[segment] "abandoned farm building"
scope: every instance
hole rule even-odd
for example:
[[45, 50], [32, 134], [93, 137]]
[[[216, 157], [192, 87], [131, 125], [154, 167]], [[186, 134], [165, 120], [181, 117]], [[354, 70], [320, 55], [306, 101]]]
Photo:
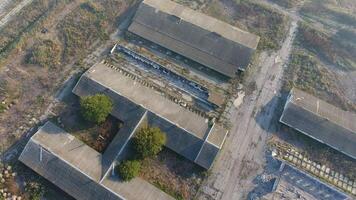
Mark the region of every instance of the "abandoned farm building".
[[121, 200], [128, 199], [139, 200], [143, 199], [154, 200], [158, 199], [169, 200], [174, 200], [169, 195], [161, 191], [142, 179], [136, 178], [129, 182], [120, 182], [113, 172], [113, 168], [106, 168], [103, 164], [103, 160], [118, 156], [117, 155], [120, 151], [120, 146], [116, 147], [114, 152], [101, 154], [96, 151], [79, 140], [72, 135], [66, 132], [51, 122], [47, 122], [31, 138], [25, 147], [19, 158], [20, 161], [40, 175], [54, 184], [68, 194], [78, 200]]
[[132, 33], [188, 58], [218, 72], [228, 77], [234, 77], [238, 70], [244, 71], [249, 64], [252, 55], [258, 45], [260, 38], [255, 35], [239, 29], [231, 25], [168, 0], [144, 0], [139, 7], [128, 30]]
[[300, 90], [294, 88], [291, 91], [285, 106], [284, 111], [280, 119], [280, 122], [297, 130], [302, 133], [319, 141], [355, 159], [356, 159], [356, 114], [342, 110], [326, 102]]
[[74, 94], [81, 97], [100, 93], [108, 96], [113, 100], [114, 108], [110, 114], [124, 123], [103, 153], [99, 153], [72, 135], [66, 132], [51, 122], [46, 122], [31, 138], [20, 155], [19, 160], [36, 172], [75, 198], [81, 200], [92, 200], [103, 199], [108, 200], [135, 199], [139, 200], [144, 199], [152, 200], [156, 199], [173, 200], [170, 196], [149, 183], [139, 178], [135, 178], [129, 182], [121, 182], [114, 169], [116, 165], [126, 158], [128, 149], [127, 145], [139, 128], [147, 125], [160, 128], [167, 135], [166, 147], [202, 167], [208, 169], [212, 166], [213, 162], [224, 142], [227, 132], [222, 126], [212, 122], [167, 98], [157, 91], [139, 81], [139, 77], [128, 75], [121, 70], [103, 62], [96, 64], [83, 74], [73, 90]]
[[76, 95], [81, 97], [100, 93], [108, 96], [114, 101], [114, 108], [111, 114], [125, 123], [124, 117], [131, 112], [135, 112], [138, 110], [142, 110], [146, 111], [145, 116], [145, 121], [148, 125], [159, 128], [166, 134], [167, 138], [166, 147], [172, 150], [206, 169], [210, 168], [218, 152], [221, 148], [228, 130], [215, 123], [209, 123], [207, 119], [198, 114], [193, 112], [169, 99], [163, 96], [157, 91], [148, 86], [141, 84], [138, 77], [134, 77], [126, 76], [121, 72], [103, 63], [98, 63], [88, 70], [80, 79], [73, 91]]

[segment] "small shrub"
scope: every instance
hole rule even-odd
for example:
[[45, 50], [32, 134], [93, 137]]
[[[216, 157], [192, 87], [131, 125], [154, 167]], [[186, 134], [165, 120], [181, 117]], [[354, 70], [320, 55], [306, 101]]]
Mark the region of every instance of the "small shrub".
[[40, 41], [36, 43], [28, 56], [27, 63], [32, 64], [37, 64], [43, 67], [53, 67], [57, 66], [60, 62], [60, 57], [61, 51], [59, 45], [54, 42], [50, 40], [43, 40], [45, 41]]
[[81, 110], [83, 117], [87, 120], [96, 123], [100, 124], [100, 123], [104, 122], [112, 110], [113, 106], [112, 100], [107, 96], [98, 94], [99, 95], [90, 96], [81, 98], [80, 102]]
[[45, 191], [45, 190], [44, 186], [37, 182], [31, 182], [27, 184], [25, 188], [26, 191], [29, 195], [29, 199], [32, 200], [40, 200], [43, 195], [44, 195]]
[[163, 146], [166, 142], [166, 135], [158, 128], [143, 127], [138, 133], [137, 133], [133, 140], [134, 147], [140, 158], [143, 158], [152, 157], [156, 155], [162, 150]]
[[134, 160], [132, 161], [124, 161], [119, 165], [117, 166], [117, 170], [119, 173], [121, 177], [124, 181], [129, 181], [133, 179], [134, 178], [139, 175], [141, 169], [141, 165], [140, 161]]
[[6, 108], [6, 105], [5, 105], [1, 103], [0, 104], [0, 113], [1, 113], [5, 112]]

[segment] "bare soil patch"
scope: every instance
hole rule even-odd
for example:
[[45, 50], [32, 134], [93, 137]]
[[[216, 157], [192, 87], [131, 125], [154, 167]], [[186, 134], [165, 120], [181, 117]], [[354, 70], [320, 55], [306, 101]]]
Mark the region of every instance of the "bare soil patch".
[[110, 115], [106, 120], [106, 121], [101, 124], [95, 124], [91, 122], [86, 121], [81, 115], [78, 103], [71, 106], [67, 107], [63, 112], [60, 117], [59, 121], [62, 125], [65, 130], [73, 135], [80, 140], [100, 153], [103, 153], [111, 142], [112, 140], [118, 132], [123, 123], [114, 117]]

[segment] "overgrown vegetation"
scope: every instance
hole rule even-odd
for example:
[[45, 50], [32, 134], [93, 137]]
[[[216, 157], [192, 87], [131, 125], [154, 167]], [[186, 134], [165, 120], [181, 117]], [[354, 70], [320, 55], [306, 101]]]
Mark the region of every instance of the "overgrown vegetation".
[[59, 45], [51, 40], [41, 40], [36, 42], [36, 43], [29, 54], [27, 59], [27, 63], [32, 64], [36, 64], [43, 67], [56, 67], [60, 62], [61, 54], [61, 50]]
[[121, 177], [123, 181], [129, 181], [138, 176], [140, 172], [141, 166], [141, 165], [140, 161], [134, 160], [130, 161], [129, 159], [128, 161], [124, 161], [117, 166], [117, 171], [119, 172], [120, 176]]
[[144, 179], [162, 190], [176, 199], [194, 199], [199, 189], [202, 182], [207, 175], [207, 171], [194, 163], [166, 148], [164, 148], [156, 157], [152, 158], [145, 159], [142, 163], [142, 169], [140, 175], [140, 177]]
[[108, 39], [107, 25], [106, 21], [105, 21], [107, 17], [104, 12], [103, 8], [99, 7], [98, 4], [92, 3], [83, 3], [76, 11], [72, 13], [68, 16], [66, 18], [60, 26], [63, 34], [63, 40], [65, 44], [64, 55], [65, 59], [71, 58], [75, 56], [79, 57], [84, 55], [83, 52], [85, 49], [90, 47], [97, 39], [102, 40]]
[[45, 189], [43, 185], [37, 182], [29, 182], [31, 183], [27, 183], [25, 189], [29, 194], [29, 199], [32, 200], [41, 200], [41, 199], [45, 193]]
[[307, 1], [299, 12], [304, 16], [322, 23], [322, 24], [336, 28], [345, 25], [353, 27], [351, 28], [356, 28], [356, 18], [355, 11], [356, 2], [353, 0], [343, 0], [339, 1], [327, 0], [315, 0], [311, 1]]
[[30, 33], [37, 27], [40, 23], [55, 7], [64, 2], [67, 2], [67, 0], [58, 0], [60, 1], [52, 0], [34, 0], [31, 4], [27, 6], [12, 20], [7, 23], [0, 31], [0, 60], [6, 58], [13, 49], [17, 48], [19, 44], [23, 43], [23, 36]]
[[99, 124], [105, 121], [108, 116], [112, 110], [113, 109], [113, 105], [112, 101], [109, 97], [105, 95], [97, 94], [98, 95], [83, 97], [80, 101], [81, 111], [84, 118], [89, 121]]
[[[258, 49], [262, 50], [275, 50], [280, 48], [282, 42], [286, 36], [289, 22], [288, 17], [272, 9], [260, 4], [254, 2], [238, 0], [228, 0], [220, 2], [218, 1], [214, 1], [207, 6], [206, 11], [207, 13], [222, 20], [224, 20], [238, 27], [240, 27], [256, 34], [261, 37]], [[226, 11], [222, 6], [226, 6], [232, 11]]]
[[339, 90], [335, 84], [333, 75], [329, 71], [324, 68], [320, 66], [320, 62], [316, 58], [304, 51], [301, 50], [297, 51], [297, 50], [292, 53], [289, 65], [285, 75], [285, 79], [284, 90], [288, 91], [293, 87], [295, 87], [317, 96], [327, 101], [332, 104], [336, 105], [346, 110], [351, 109], [355, 109], [353, 105], [348, 104], [342, 97]]
[[300, 23], [297, 40], [298, 44], [303, 47], [316, 54], [326, 61], [335, 65], [339, 67], [344, 70], [356, 70], [356, 41], [353, 39], [356, 38], [356, 34], [352, 31], [346, 30], [339, 30], [336, 34], [332, 35], [328, 34], [316, 29], [305, 23]]
[[125, 181], [130, 181], [140, 173], [141, 167], [141, 162], [146, 159], [154, 157], [162, 150], [164, 145], [166, 141], [166, 137], [164, 133], [158, 128], [154, 128], [146, 126], [140, 128], [133, 139], [133, 147], [135, 155], [133, 156], [138, 160], [129, 160], [123, 161], [120, 165], [116, 166], [121, 178]]
[[311, 56], [300, 51], [292, 55], [290, 63], [289, 69], [293, 70], [292, 74], [295, 74], [293, 79], [289, 79], [289, 85], [292, 86], [297, 87], [305, 91], [312, 93], [319, 91], [325, 91], [329, 92], [329, 88], [331, 88], [330, 82], [329, 82], [331, 78], [326, 70], [319, 68], [316, 59]]
[[166, 136], [159, 128], [153, 127], [142, 127], [138, 132], [133, 139], [133, 144], [138, 156], [142, 159], [155, 156], [162, 150], [163, 146], [166, 142]]

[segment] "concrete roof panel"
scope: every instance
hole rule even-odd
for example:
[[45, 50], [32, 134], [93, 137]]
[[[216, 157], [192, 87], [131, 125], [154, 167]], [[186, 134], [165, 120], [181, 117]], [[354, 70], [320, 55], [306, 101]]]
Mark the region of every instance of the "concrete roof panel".
[[313, 96], [299, 90], [293, 89], [287, 102], [283, 113], [280, 119], [281, 122], [299, 131], [304, 134], [317, 140], [351, 157], [356, 158], [356, 134], [351, 124], [353, 119], [353, 114], [342, 110], [323, 101]]
[[233, 77], [237, 71], [237, 69], [244, 70], [249, 63], [253, 52], [256, 48], [259, 41], [259, 37], [247, 32], [241, 30], [228, 24], [170, 1], [156, 0], [146, 0], [140, 6], [129, 28], [129, 31], [144, 38], [184, 56], [202, 64], [229, 77]]

